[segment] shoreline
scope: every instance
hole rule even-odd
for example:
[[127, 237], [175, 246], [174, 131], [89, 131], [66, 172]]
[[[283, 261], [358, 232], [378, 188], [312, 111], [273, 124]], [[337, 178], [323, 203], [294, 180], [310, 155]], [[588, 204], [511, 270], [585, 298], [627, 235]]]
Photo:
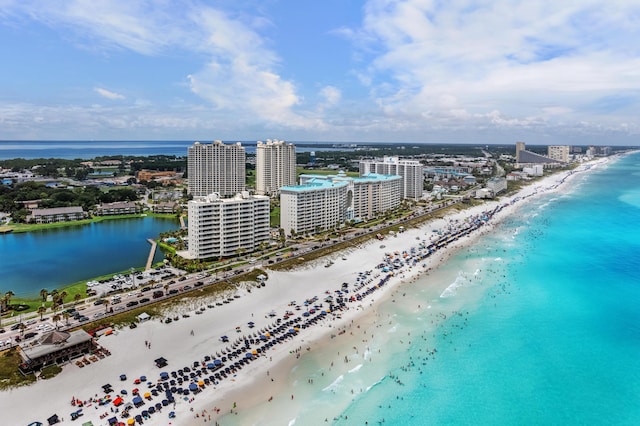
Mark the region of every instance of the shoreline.
[[[83, 399], [98, 393], [103, 383], [111, 383], [119, 389], [118, 375], [125, 372], [130, 379], [139, 374], [155, 376], [161, 371], [152, 366], [152, 359], [165, 355], [170, 364], [168, 369], [183, 366], [224, 346], [217, 341], [222, 334], [234, 333], [235, 326], [245, 329], [246, 320], [255, 321], [258, 329], [272, 322], [267, 313], [274, 308], [280, 313], [287, 310], [291, 300], [300, 301], [339, 287], [341, 282], [352, 282], [358, 271], [371, 271], [387, 251], [407, 250], [410, 246], [418, 244], [417, 238], [431, 228], [443, 230], [453, 223], [463, 223], [465, 218], [499, 204], [506, 204], [483, 228], [457, 240], [424, 261], [428, 267], [417, 265], [402, 269], [401, 275], [390, 278], [388, 283], [340, 313], [340, 318], [324, 319], [317, 325], [300, 331], [296, 338], [286, 340], [252, 362], [235, 376], [214, 386], [208, 386], [189, 403], [181, 401], [175, 407], [176, 417], [171, 424], [176, 425], [202, 423], [202, 417], [194, 418], [195, 414], [204, 413], [207, 417], [203, 420], [224, 420], [224, 416], [234, 405], [243, 412], [267, 401], [265, 387], [269, 395], [281, 399], [287, 388], [286, 377], [297, 365], [298, 357], [331, 344], [362, 337], [362, 332], [377, 320], [377, 307], [389, 299], [404, 284], [414, 282], [418, 277], [443, 264], [458, 250], [471, 244], [512, 213], [520, 201], [539, 194], [556, 190], [576, 172], [572, 171], [550, 176], [525, 187], [516, 194], [499, 201], [491, 202], [422, 224], [419, 228], [411, 228], [399, 237], [384, 239], [385, 250], [376, 246], [381, 242], [373, 241], [341, 252], [348, 260], [336, 260], [334, 265], [325, 269], [321, 260], [298, 270], [289, 272], [268, 271], [269, 277], [266, 289], [248, 293], [241, 288], [237, 293], [244, 302], [242, 310], [226, 305], [203, 313], [201, 322], [187, 319], [170, 325], [153, 322], [142, 324], [135, 330], [123, 330], [116, 336], [101, 337], [99, 343], [109, 349], [113, 355], [81, 370], [67, 364], [60, 375], [48, 381], [39, 381], [34, 385], [4, 392], [3, 403], [13, 408], [3, 410], [10, 424], [27, 423], [32, 420], [15, 417], [30, 410], [25, 405], [33, 392], [43, 396], [54, 395], [51, 407], [67, 407], [52, 409], [38, 407], [31, 409], [32, 415], [42, 421], [55, 411], [67, 421], [73, 406], [65, 405], [73, 395]], [[88, 408], [80, 421], [93, 420], [95, 425], [106, 424], [106, 417], [98, 418], [102, 410]], [[166, 413], [151, 416], [150, 424], [168, 424]], [[355, 326], [360, 327], [353, 337], [345, 331]], [[142, 339], [153, 343], [153, 349], [142, 346]], [[608, 161], [591, 163], [590, 170]], [[213, 407], [220, 407], [220, 412], [212, 412]], [[132, 387], [128, 380], [124, 388]], [[317, 283], [318, 277], [322, 277], [323, 282]], [[345, 336], [338, 334], [343, 329]], [[189, 328], [196, 333], [190, 335]]]

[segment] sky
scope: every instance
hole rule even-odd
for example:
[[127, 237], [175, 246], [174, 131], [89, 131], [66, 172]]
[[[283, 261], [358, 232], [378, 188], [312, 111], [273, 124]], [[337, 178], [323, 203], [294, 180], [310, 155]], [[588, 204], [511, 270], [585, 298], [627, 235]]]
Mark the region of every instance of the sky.
[[352, 142], [498, 143], [640, 145], [640, 1], [553, 0], [321, 0], [123, 0], [0, 0], [0, 140], [266, 140]]

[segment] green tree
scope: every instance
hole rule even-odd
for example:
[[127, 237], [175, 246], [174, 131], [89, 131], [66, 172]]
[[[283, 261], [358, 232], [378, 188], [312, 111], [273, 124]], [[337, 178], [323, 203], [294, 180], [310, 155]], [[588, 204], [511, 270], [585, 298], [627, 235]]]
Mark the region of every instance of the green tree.
[[48, 294], [49, 294], [47, 289], [44, 288], [40, 290], [40, 297], [41, 295], [42, 302], [45, 302], [47, 298]]

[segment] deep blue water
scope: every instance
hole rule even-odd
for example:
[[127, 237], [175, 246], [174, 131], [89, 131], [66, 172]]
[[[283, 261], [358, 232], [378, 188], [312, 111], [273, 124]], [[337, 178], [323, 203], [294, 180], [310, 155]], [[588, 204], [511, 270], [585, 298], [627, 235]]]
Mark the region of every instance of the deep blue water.
[[[156, 239], [161, 232], [178, 229], [179, 225], [178, 220], [146, 217], [140, 218], [110, 220], [84, 225], [50, 229], [35, 232], [0, 234], [0, 294], [10, 290], [19, 296], [31, 297], [37, 296], [42, 288], [52, 290], [79, 281], [103, 275], [145, 266], [150, 250], [151, 245], [147, 242], [147, 238]], [[154, 258], [157, 262], [164, 257], [158, 249]]]
[[[99, 156], [121, 155], [128, 156], [173, 155], [181, 157], [187, 155], [187, 149], [196, 141], [0, 141], [0, 160], [19, 158], [31, 159], [35, 158], [92, 159]], [[324, 143], [318, 142], [318, 147], [296, 147], [296, 152], [325, 151], [337, 150]], [[247, 153], [254, 154], [257, 141], [241, 142]], [[202, 139], [201, 143], [211, 143], [212, 141]], [[228, 141], [224, 143], [233, 143], [236, 141]]]

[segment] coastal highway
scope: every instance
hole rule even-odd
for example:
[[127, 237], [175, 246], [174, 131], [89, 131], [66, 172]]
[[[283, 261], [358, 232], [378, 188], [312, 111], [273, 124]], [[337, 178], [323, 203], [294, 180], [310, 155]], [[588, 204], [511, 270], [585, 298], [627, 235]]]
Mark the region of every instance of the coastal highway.
[[[120, 293], [120, 302], [111, 303], [113, 295], [89, 298], [77, 304], [67, 303], [63, 309], [75, 309], [80, 315], [63, 319], [56, 324], [52, 323], [51, 314], [45, 315], [41, 321], [37, 315], [21, 321], [26, 327], [21, 330], [16, 328], [18, 323], [9, 323], [0, 330], [0, 351], [20, 343], [36, 341], [42, 334], [57, 328], [63, 330], [75, 328], [96, 320], [183, 294], [213, 283], [224, 281], [230, 277], [240, 275], [262, 265], [259, 262], [255, 264], [244, 264], [229, 271], [216, 273], [201, 272], [190, 274], [165, 266], [149, 271], [153, 274], [145, 275], [143, 279], [138, 278], [142, 273], [134, 273], [135, 288], [127, 289]], [[400, 219], [391, 221], [366, 229], [355, 230], [342, 238], [343, 242], [365, 234], [385, 233], [392, 226], [403, 224], [406, 220]], [[295, 244], [295, 256], [301, 256], [333, 244], [329, 241], [313, 241]], [[438, 206], [430, 206], [416, 211], [411, 218], [420, 217], [429, 214], [458, 202], [454, 200], [449, 200]], [[115, 281], [112, 280], [99, 284], [98, 294], [107, 293]], [[163, 296], [154, 298], [154, 291], [163, 291]], [[108, 304], [94, 304], [98, 300], [109, 300]]]

